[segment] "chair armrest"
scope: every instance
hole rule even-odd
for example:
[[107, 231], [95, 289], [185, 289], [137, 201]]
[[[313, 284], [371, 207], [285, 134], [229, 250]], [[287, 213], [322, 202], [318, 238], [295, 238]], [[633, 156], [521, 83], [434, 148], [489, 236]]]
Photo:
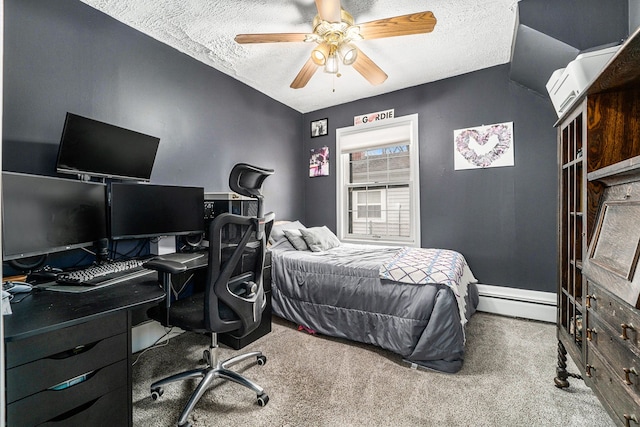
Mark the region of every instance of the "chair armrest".
[[170, 260], [156, 259], [143, 263], [143, 267], [148, 269], [157, 271], [163, 273], [175, 274], [183, 272], [187, 269], [186, 265], [182, 263]]

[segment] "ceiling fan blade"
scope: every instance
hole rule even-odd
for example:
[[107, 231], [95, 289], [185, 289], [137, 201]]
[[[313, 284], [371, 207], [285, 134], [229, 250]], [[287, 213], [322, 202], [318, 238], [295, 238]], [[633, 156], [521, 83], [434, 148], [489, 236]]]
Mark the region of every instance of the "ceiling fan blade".
[[421, 12], [372, 21], [365, 23], [359, 25], [360, 29], [360, 33], [364, 39], [372, 39], [399, 36], [426, 33], [433, 31], [437, 21], [433, 13], [429, 11]]
[[330, 22], [341, 22], [341, 7], [340, 0], [315, 0], [316, 5], [318, 12], [318, 14], [322, 20]]
[[240, 34], [236, 35], [235, 40], [236, 42], [241, 44], [252, 43], [263, 43], [286, 42], [303, 42], [308, 35], [304, 33], [270, 33], [268, 34]]
[[359, 49], [358, 50], [356, 61], [351, 65], [366, 79], [373, 85], [378, 85], [382, 83], [387, 79], [388, 75], [379, 67], [367, 56]]
[[291, 88], [296, 89], [303, 88], [309, 81], [316, 71], [318, 67], [311, 58], [309, 58], [293, 81], [290, 86]]

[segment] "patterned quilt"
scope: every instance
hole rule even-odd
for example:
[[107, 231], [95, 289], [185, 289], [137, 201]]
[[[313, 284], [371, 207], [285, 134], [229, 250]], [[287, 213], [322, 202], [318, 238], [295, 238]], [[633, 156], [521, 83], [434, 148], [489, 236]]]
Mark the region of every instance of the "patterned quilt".
[[467, 264], [463, 255], [455, 251], [443, 249], [432, 249], [405, 247], [397, 251], [390, 261], [380, 267], [380, 278], [403, 283], [416, 284], [442, 284], [448, 286], [455, 296], [460, 312], [463, 327], [467, 320], [465, 315], [466, 309], [465, 297], [467, 293], [467, 283], [461, 280], [464, 274], [464, 269]]
[[455, 251], [443, 249], [430, 249], [406, 247], [399, 250], [388, 263], [381, 266], [380, 271], [380, 277], [386, 279], [393, 280], [399, 282], [415, 284], [445, 284], [450, 286], [458, 284], [463, 274], [463, 270], [466, 262], [462, 254]]

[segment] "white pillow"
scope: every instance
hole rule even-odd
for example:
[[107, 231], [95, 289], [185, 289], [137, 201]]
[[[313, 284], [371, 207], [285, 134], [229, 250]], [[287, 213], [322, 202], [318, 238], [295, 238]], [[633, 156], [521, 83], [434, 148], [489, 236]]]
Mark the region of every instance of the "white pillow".
[[284, 229], [300, 229], [306, 227], [297, 220], [296, 221], [284, 222], [278, 223], [273, 225], [270, 235], [269, 239], [269, 243], [273, 244], [277, 242], [283, 238], [285, 238]]
[[299, 251], [308, 251], [309, 249], [306, 243], [301, 234], [300, 229], [285, 229], [284, 232], [285, 236], [294, 247]]
[[325, 226], [320, 227], [315, 227], [300, 229], [300, 233], [311, 251], [318, 252], [330, 249], [339, 246], [341, 243], [332, 231]]

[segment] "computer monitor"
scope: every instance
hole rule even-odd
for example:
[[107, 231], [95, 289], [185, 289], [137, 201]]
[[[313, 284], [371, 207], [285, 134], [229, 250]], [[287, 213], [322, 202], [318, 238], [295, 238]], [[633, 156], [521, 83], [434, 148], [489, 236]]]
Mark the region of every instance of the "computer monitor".
[[122, 179], [129, 179], [141, 181], [149, 181], [159, 144], [159, 138], [151, 136], [74, 114], [67, 113], [59, 148], [57, 162], [57, 172], [64, 173]]
[[99, 240], [107, 237], [107, 223], [106, 184], [10, 172], [2, 172], [2, 220], [3, 260], [8, 261], [90, 246]]
[[157, 185], [142, 183], [111, 183], [109, 207], [110, 228], [110, 238], [115, 240], [122, 239], [140, 238], [196, 234], [204, 232], [204, 188], [198, 187]]

